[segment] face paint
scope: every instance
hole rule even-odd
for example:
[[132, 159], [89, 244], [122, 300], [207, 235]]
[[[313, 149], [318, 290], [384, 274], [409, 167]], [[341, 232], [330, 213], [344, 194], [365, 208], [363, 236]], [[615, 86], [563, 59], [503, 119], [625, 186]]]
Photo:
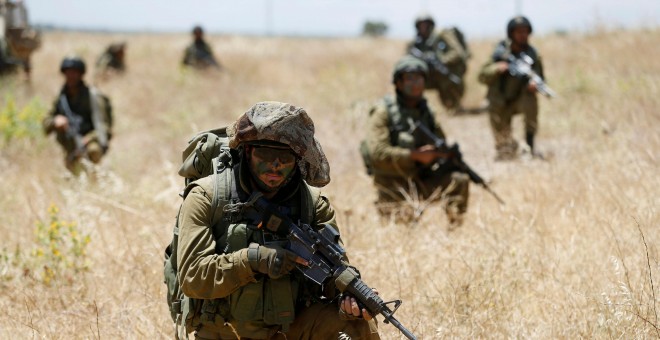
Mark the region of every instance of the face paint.
[[418, 73], [404, 73], [402, 77], [401, 82], [400, 89], [406, 96], [415, 98], [417, 97], [421, 97], [423, 94], [425, 84], [424, 81], [424, 76]]
[[276, 191], [288, 182], [295, 169], [296, 163], [296, 157], [290, 149], [271, 148], [262, 146], [256, 147], [254, 146], [250, 148], [250, 171], [261, 190], [269, 192]]

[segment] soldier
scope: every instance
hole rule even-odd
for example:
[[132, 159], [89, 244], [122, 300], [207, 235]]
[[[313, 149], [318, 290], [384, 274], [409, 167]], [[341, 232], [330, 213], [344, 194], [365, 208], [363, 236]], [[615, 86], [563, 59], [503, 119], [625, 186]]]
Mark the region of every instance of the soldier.
[[11, 73], [15, 71], [21, 66], [28, 80], [30, 79], [31, 65], [30, 59], [33, 52], [41, 46], [41, 37], [40, 32], [30, 27], [28, 21], [27, 10], [24, 1], [12, 1], [0, 0], [0, 73]]
[[182, 63], [186, 66], [190, 66], [199, 69], [206, 69], [210, 67], [220, 68], [220, 66], [213, 54], [211, 47], [203, 38], [203, 29], [199, 26], [194, 26], [193, 32], [194, 42], [186, 48]]
[[467, 69], [467, 61], [470, 55], [462, 33], [455, 27], [445, 29], [438, 33], [434, 32], [435, 22], [429, 14], [422, 14], [415, 20], [415, 26], [417, 33], [416, 39], [407, 45], [407, 53], [413, 55], [426, 61], [430, 71], [429, 78], [426, 84], [426, 89], [437, 89], [442, 105], [449, 110], [455, 112], [461, 109], [461, 100], [465, 91], [465, 87], [463, 79]]
[[96, 65], [97, 67], [97, 72], [100, 74], [107, 74], [111, 72], [122, 73], [126, 70], [125, 62], [125, 58], [126, 42], [118, 42], [110, 45], [107, 48], [97, 61]]
[[88, 87], [83, 80], [83, 76], [86, 70], [86, 66], [83, 60], [75, 56], [71, 56], [63, 59], [61, 63], [60, 70], [65, 78], [65, 83], [48, 116], [44, 119], [43, 124], [46, 135], [56, 131], [57, 141], [66, 151], [65, 166], [73, 173], [77, 175], [82, 169], [81, 159], [86, 159], [94, 163], [99, 163], [103, 155], [107, 152], [112, 134], [111, 130], [112, 122], [112, 110], [109, 100], [94, 87]]
[[514, 114], [523, 113], [525, 125], [525, 139], [531, 155], [541, 156], [535, 150], [534, 140], [538, 127], [538, 103], [536, 95], [537, 85], [534, 81], [526, 77], [515, 76], [510, 73], [508, 60], [510, 56], [519, 57], [523, 53], [530, 57], [532, 62], [532, 69], [542, 78], [544, 77], [541, 57], [528, 41], [532, 28], [530, 21], [522, 15], [509, 20], [507, 27], [507, 39], [498, 43], [491, 58], [482, 68], [479, 75], [479, 81], [488, 86], [487, 98], [489, 102], [490, 123], [494, 135], [496, 152], [496, 160], [510, 160], [517, 157], [518, 142], [512, 137], [512, 118]]
[[395, 203], [404, 200], [406, 196], [418, 196], [425, 199], [445, 199], [445, 208], [451, 225], [460, 225], [467, 208], [469, 192], [469, 176], [444, 165], [447, 154], [436, 149], [433, 140], [414, 125], [420, 123], [439, 138], [444, 139], [445, 135], [428, 106], [423, 94], [425, 83], [428, 78], [428, 68], [425, 62], [412, 56], [405, 56], [396, 63], [393, 74], [393, 82], [395, 86], [396, 97], [386, 96], [382, 102], [371, 110], [368, 125], [367, 137], [363, 152], [367, 161], [372, 167], [373, 179], [378, 192], [378, 205], [381, 213], [390, 212]]
[[[337, 230], [334, 210], [319, 189], [330, 181], [328, 163], [320, 145], [314, 137], [314, 126], [304, 109], [288, 104], [276, 102], [262, 102], [253, 106], [228, 128], [229, 146], [237, 159], [235, 163], [218, 174], [201, 179], [187, 186], [178, 221], [178, 281], [184, 294], [192, 299], [202, 299], [191, 312], [192, 327], [196, 330], [196, 339], [331, 339], [343, 335], [348, 339], [379, 339], [375, 320], [348, 295], [341, 296], [332, 283], [322, 287], [305, 279], [299, 272], [293, 270], [296, 264], [308, 265], [304, 259], [289, 251], [266, 242], [283, 236], [279, 230], [281, 220], [273, 215], [264, 216], [251, 204], [259, 197], [265, 198], [272, 207], [294, 221], [302, 220], [316, 229], [326, 223]], [[218, 192], [224, 192], [219, 185], [230, 193], [231, 198], [220, 203], [218, 209], [211, 208]], [[226, 224], [222, 231], [214, 233], [215, 225], [212, 221]]]

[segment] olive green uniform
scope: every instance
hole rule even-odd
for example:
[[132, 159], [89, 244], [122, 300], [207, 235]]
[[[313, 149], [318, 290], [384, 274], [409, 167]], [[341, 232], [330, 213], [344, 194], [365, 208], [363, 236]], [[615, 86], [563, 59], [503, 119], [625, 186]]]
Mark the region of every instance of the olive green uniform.
[[125, 63], [123, 57], [120, 57], [120, 54], [123, 54], [123, 47], [118, 45], [113, 44], [109, 47], [106, 50], [98, 59], [96, 65], [98, 70], [102, 72], [112, 70], [119, 72], [123, 72], [126, 68]]
[[[47, 117], [42, 122], [45, 133], [49, 134], [55, 131], [57, 141], [64, 149], [66, 153], [65, 164], [68, 169], [75, 173], [79, 172], [80, 158], [84, 156], [94, 163], [99, 163], [108, 148], [108, 142], [111, 137], [111, 118], [108, 112], [110, 108], [109, 101], [104, 96], [88, 87], [85, 83], [81, 82], [76, 96], [68, 96], [64, 86], [54, 102], [53, 108]], [[54, 120], [57, 115], [67, 116], [60, 102], [60, 96], [65, 96], [72, 113], [79, 122], [78, 126], [77, 137], [72, 134], [56, 131], [54, 125]], [[80, 139], [84, 150], [83, 154], [78, 154], [76, 138]], [[98, 107], [98, 117], [95, 119], [94, 104]], [[70, 127], [75, 123], [69, 122]]]
[[182, 63], [187, 66], [193, 66], [191, 67], [202, 69], [210, 67], [219, 67], [219, 65], [213, 54], [212, 50], [210, 46], [207, 42], [202, 39], [197, 39], [191, 44], [187, 47], [184, 53], [184, 57]]
[[[421, 198], [430, 198], [436, 192], [437, 198], [444, 198], [447, 202], [447, 209], [455, 207], [460, 214], [466, 212], [469, 194], [469, 177], [464, 174], [442, 166], [436, 168], [422, 165], [410, 159], [411, 151], [424, 145], [433, 144], [432, 140], [418, 130], [411, 133], [410, 119], [415, 122], [419, 122], [424, 125], [438, 137], [444, 140], [445, 136], [440, 126], [435, 120], [434, 115], [429, 109], [424, 98], [416, 108], [407, 108], [402, 105], [399, 98], [386, 97], [381, 104], [377, 105], [370, 114], [367, 135], [367, 143], [373, 168], [374, 182], [378, 191], [378, 201], [383, 211], [387, 211], [388, 203], [395, 202], [403, 200], [405, 196], [402, 191], [409, 194], [417, 193]], [[442, 188], [442, 193], [435, 191]]]
[[[499, 157], [510, 157], [515, 155], [518, 144], [512, 136], [512, 116], [519, 113], [524, 113], [525, 132], [527, 136], [532, 136], [538, 131], [538, 103], [536, 93], [527, 89], [529, 79], [511, 76], [508, 72], [499, 73], [497, 69], [497, 62], [506, 60], [512, 53], [510, 40], [504, 40], [498, 44], [491, 58], [482, 68], [479, 75], [479, 81], [488, 86], [487, 98], [489, 102], [490, 121], [495, 140], [495, 146]], [[533, 47], [528, 45], [523, 51], [533, 60], [532, 68], [540, 77], [544, 77], [541, 58]]]
[[[238, 335], [242, 339], [337, 339], [341, 331], [353, 339], [379, 339], [374, 321], [367, 322], [363, 319], [351, 318], [339, 311], [337, 291], [330, 284], [324, 289], [304, 279], [299, 272], [294, 271], [278, 279], [253, 271], [248, 260], [248, 247], [250, 243], [264, 244], [264, 239], [275, 239], [279, 236], [259, 227], [261, 215], [248, 206], [237, 215], [229, 214], [229, 204], [215, 211], [223, 211], [229, 220], [227, 232], [216, 236], [209, 222], [213, 219], [212, 202], [215, 182], [218, 176], [233, 176], [232, 197], [237, 196], [239, 202], [247, 202], [252, 189], [248, 170], [240, 163], [232, 170], [202, 179], [190, 185], [179, 215], [180, 230], [178, 247], [179, 261], [178, 276], [182, 291], [187, 296], [202, 302], [197, 306], [192, 323], [196, 330], [196, 339], [236, 339]], [[298, 174], [269, 201], [294, 221], [310, 219], [310, 225], [316, 227], [326, 223], [336, 228], [335, 214], [327, 199], [319, 194], [321, 190], [308, 186]], [[306, 211], [313, 212], [309, 217]]]
[[440, 100], [444, 107], [448, 109], [458, 109], [465, 91], [465, 87], [463, 79], [467, 69], [467, 61], [471, 55], [460, 40], [456, 28], [449, 28], [437, 33], [432, 33], [429, 38], [425, 40], [418, 36], [415, 40], [408, 44], [407, 50], [408, 54], [412, 48], [416, 48], [425, 53], [434, 53], [437, 59], [446, 66], [450, 73], [455, 75], [461, 79], [459, 85], [451, 81], [447, 76], [442, 74], [431, 65], [428, 65], [430, 72], [429, 77], [426, 83], [426, 88], [438, 90]]

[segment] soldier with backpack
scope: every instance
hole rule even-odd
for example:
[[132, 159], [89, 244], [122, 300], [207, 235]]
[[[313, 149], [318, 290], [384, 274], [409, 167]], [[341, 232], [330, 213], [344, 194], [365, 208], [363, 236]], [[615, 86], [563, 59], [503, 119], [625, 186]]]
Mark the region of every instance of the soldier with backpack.
[[469, 192], [469, 176], [455, 168], [450, 160], [452, 155], [438, 148], [437, 141], [445, 142], [444, 132], [436, 120], [423, 95], [425, 83], [429, 76], [427, 64], [420, 59], [410, 56], [404, 56], [395, 64], [393, 75], [396, 97], [388, 96], [371, 109], [367, 129], [367, 136], [361, 147], [361, 151], [378, 193], [377, 204], [381, 213], [389, 213], [400, 207], [399, 202], [409, 199], [415, 200], [420, 199], [443, 200], [449, 221], [453, 225], [460, 225], [467, 208]]
[[[288, 104], [276, 102], [262, 102], [254, 105], [231, 126], [197, 136], [184, 153], [184, 162], [179, 173], [187, 178], [188, 184], [183, 193], [184, 200], [179, 211], [172, 244], [166, 250], [165, 281], [168, 286], [168, 300], [173, 319], [177, 326], [177, 338], [186, 338], [193, 330], [197, 339], [379, 339], [375, 321], [350, 295], [341, 295], [333, 283], [319, 285], [305, 278], [295, 267], [309, 265], [306, 260], [286, 249], [281, 241], [286, 239], [287, 227], [280, 216], [318, 228], [323, 225], [337, 230], [334, 211], [327, 198], [319, 190], [330, 181], [328, 162], [319, 143], [314, 137], [314, 126], [304, 109]], [[268, 213], [259, 208], [258, 200], [269, 205]]]
[[461, 101], [465, 91], [464, 76], [467, 70], [467, 62], [470, 57], [470, 53], [463, 34], [457, 27], [449, 27], [438, 32], [434, 31], [435, 21], [429, 14], [423, 13], [418, 16], [415, 21], [415, 26], [417, 34], [415, 39], [409, 43], [405, 52], [425, 61], [429, 68], [429, 75], [425, 88], [438, 90], [439, 99], [444, 107], [451, 111], [458, 112], [461, 108]]
[[98, 164], [108, 149], [110, 140], [112, 136], [112, 109], [109, 99], [94, 87], [90, 87], [82, 80], [86, 70], [86, 66], [83, 60], [76, 56], [70, 56], [63, 59], [60, 66], [60, 71], [65, 78], [65, 83], [54, 103], [53, 109], [43, 121], [43, 125], [46, 135], [55, 132], [58, 143], [63, 147], [66, 153], [65, 166], [73, 173], [77, 175], [83, 170], [81, 161], [85, 159]]

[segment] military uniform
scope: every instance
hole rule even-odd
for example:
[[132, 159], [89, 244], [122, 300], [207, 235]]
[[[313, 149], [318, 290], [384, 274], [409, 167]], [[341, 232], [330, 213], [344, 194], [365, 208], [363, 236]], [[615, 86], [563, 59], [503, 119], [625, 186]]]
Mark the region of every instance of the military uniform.
[[[108, 100], [95, 89], [90, 89], [85, 83], [81, 82], [76, 97], [67, 96], [64, 86], [55, 101], [53, 108], [49, 114], [43, 121], [44, 130], [47, 135], [55, 131], [58, 142], [66, 150], [65, 166], [76, 174], [79, 170], [80, 158], [85, 155], [93, 163], [98, 163], [107, 150], [109, 141], [112, 135], [110, 117], [107, 113], [110, 109]], [[54, 120], [57, 115], [67, 116], [61, 103], [60, 97], [64, 95], [75, 118], [79, 120], [77, 137], [68, 133], [54, 130]], [[79, 154], [76, 138], [80, 138], [84, 151], [84, 155]], [[94, 113], [94, 106], [97, 106], [98, 113]], [[74, 123], [70, 122], [70, 126]]]
[[[411, 151], [424, 145], [433, 144], [432, 140], [418, 129], [413, 132], [409, 123], [409, 118], [415, 123], [419, 122], [425, 126], [439, 138], [444, 139], [445, 135], [440, 126], [436, 121], [425, 100], [421, 100], [416, 108], [407, 108], [402, 105], [402, 98], [386, 97], [381, 104], [376, 106], [370, 114], [367, 133], [367, 143], [373, 168], [374, 182], [378, 191], [378, 201], [383, 212], [388, 210], [389, 203], [403, 200], [406, 194], [417, 194], [423, 198], [431, 198], [435, 191], [437, 199], [444, 198], [447, 202], [446, 209], [461, 214], [466, 212], [469, 193], [469, 177], [462, 173], [443, 166], [436, 167], [424, 166], [410, 159]], [[436, 192], [438, 188], [442, 188], [442, 193]]]
[[498, 43], [491, 58], [481, 69], [479, 76], [479, 81], [488, 86], [487, 98], [489, 102], [489, 110], [490, 122], [494, 137], [498, 159], [506, 159], [514, 157], [517, 151], [518, 144], [512, 135], [512, 116], [523, 112], [526, 137], [528, 145], [533, 148], [533, 139], [538, 129], [538, 115], [539, 107], [536, 92], [530, 92], [527, 87], [529, 79], [525, 77], [512, 76], [509, 72], [499, 73], [497, 62], [506, 61], [512, 55], [518, 57], [521, 53], [525, 53], [533, 60], [532, 68], [540, 77], [544, 78], [542, 59], [534, 47], [527, 45], [519, 52], [513, 53], [511, 49], [512, 39], [507, 39]]
[[[352, 339], [379, 339], [375, 319], [368, 322], [342, 312], [338, 304], [339, 294], [332, 281], [322, 287], [307, 280], [295, 269], [275, 278], [255, 269], [252, 251], [286, 238], [285, 234], [272, 231], [279, 228], [280, 219], [266, 218], [251, 205], [253, 195], [259, 192], [247, 161], [243, 153], [237, 164], [217, 174], [201, 179], [188, 186], [178, 219], [178, 276], [181, 289], [192, 302], [190, 323], [197, 339], [335, 339], [342, 334]], [[317, 229], [324, 224], [337, 230], [334, 211], [326, 197], [322, 196], [319, 188], [330, 181], [327, 161], [313, 135], [313, 125], [304, 111], [288, 104], [268, 102], [256, 105], [227, 130], [230, 137], [229, 147], [241, 147], [244, 140], [286, 142], [298, 156], [296, 174], [267, 201], [273, 208], [294, 221], [302, 221]], [[213, 209], [214, 195], [218, 195], [218, 183], [228, 183], [232, 198]], [[227, 227], [215, 232], [217, 213]], [[289, 133], [280, 134], [285, 128]]]
[[202, 39], [197, 39], [190, 45], [186, 49], [184, 55], [183, 62], [182, 60], [183, 65], [190, 66], [197, 68], [202, 69], [210, 67], [218, 67], [219, 65], [214, 56], [212, 50], [210, 46], [207, 42]]
[[447, 28], [438, 33], [433, 32], [427, 40], [418, 35], [413, 42], [409, 43], [406, 51], [409, 54], [412, 48], [416, 48], [425, 54], [432, 53], [441, 62], [446, 66], [450, 73], [456, 75], [461, 81], [457, 84], [449, 79], [448, 75], [444, 75], [430, 65], [429, 66], [429, 78], [426, 84], [426, 89], [434, 89], [438, 90], [440, 100], [444, 107], [448, 109], [458, 109], [465, 91], [465, 87], [463, 79], [467, 69], [467, 61], [470, 57], [470, 53], [464, 46], [464, 42], [461, 41], [462, 36], [457, 28]]
[[124, 58], [125, 43], [115, 43], [110, 45], [102, 55], [98, 58], [96, 65], [98, 70], [103, 72], [111, 70], [114, 70], [118, 72], [124, 72], [126, 67], [125, 65]]

